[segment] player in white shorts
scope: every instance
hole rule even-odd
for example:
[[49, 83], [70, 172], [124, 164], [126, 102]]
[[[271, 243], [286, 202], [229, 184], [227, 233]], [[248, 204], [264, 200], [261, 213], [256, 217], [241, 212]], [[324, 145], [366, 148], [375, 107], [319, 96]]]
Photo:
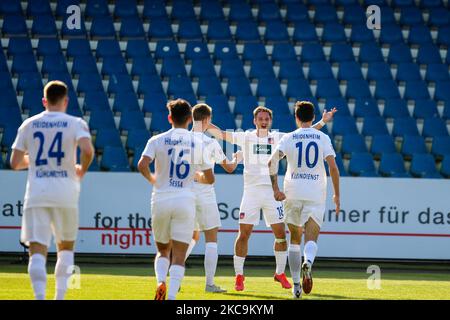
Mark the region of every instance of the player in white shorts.
[[[94, 155], [94, 150], [92, 144], [88, 126], [83, 119], [71, 116], [66, 113], [68, 102], [68, 87], [61, 81], [52, 81], [45, 85], [43, 103], [45, 111], [24, 121], [20, 127], [14, 143], [12, 147], [11, 166], [14, 170], [28, 169], [28, 177], [25, 195], [24, 212], [22, 219], [21, 241], [29, 246], [29, 252], [30, 256], [28, 268], [36, 300], [45, 300], [47, 280], [46, 264], [48, 248], [53, 234], [57, 247], [57, 262], [55, 268], [55, 299], [63, 300], [67, 290], [67, 281], [72, 273], [70, 269], [74, 264], [74, 245], [78, 230], [78, 205], [80, 189], [80, 181], [87, 171]], [[76, 155], [77, 145], [81, 150], [81, 165], [76, 164]]]
[[[216, 137], [240, 146], [243, 152], [244, 166], [244, 191], [240, 208], [239, 233], [235, 243], [234, 265], [236, 277], [235, 282], [235, 290], [240, 291], [244, 290], [244, 264], [248, 251], [248, 242], [254, 226], [259, 224], [261, 210], [267, 226], [270, 226], [275, 237], [274, 248], [274, 253], [276, 261], [276, 270], [274, 276], [274, 280], [281, 283], [282, 287], [288, 289], [292, 287], [287, 279], [285, 273], [287, 254], [286, 232], [285, 228], [283, 206], [280, 201], [275, 201], [271, 195], [272, 191], [267, 163], [277, 143], [284, 134], [276, 131], [270, 131], [273, 117], [270, 109], [259, 106], [253, 112], [256, 130], [244, 132], [232, 132], [222, 131], [217, 127], [211, 124], [209, 130]], [[326, 122], [332, 119], [335, 109], [329, 112], [324, 111], [323, 118], [316, 126], [319, 130]]]
[[[168, 119], [173, 128], [166, 132], [152, 137], [148, 142], [138, 163], [138, 168], [142, 175], [154, 186], [151, 201], [152, 229], [158, 252], [155, 261], [155, 272], [158, 284], [154, 300], [164, 300], [166, 296], [166, 278], [169, 271], [171, 281], [168, 292], [168, 300], [174, 300], [179, 290], [185, 271], [184, 267], [187, 248], [191, 240], [195, 223], [195, 195], [193, 190], [194, 178], [200, 183], [210, 184], [214, 183], [214, 176], [211, 168], [207, 161], [203, 151], [203, 142], [187, 129], [192, 120], [192, 113], [190, 104], [186, 100], [179, 99], [168, 102], [169, 115]], [[155, 174], [150, 173], [149, 165], [155, 159]], [[172, 255], [172, 265], [170, 265], [169, 256]]]
[[[196, 243], [199, 239], [199, 232], [204, 232], [205, 238], [205, 251], [204, 264], [206, 279], [206, 283], [205, 292], [222, 293], [227, 291], [214, 284], [214, 278], [217, 266], [218, 258], [217, 234], [218, 230], [221, 225], [220, 214], [218, 209], [215, 191], [213, 185], [202, 184], [197, 182], [193, 185], [196, 196], [196, 225], [193, 237], [189, 246], [186, 256], [187, 259]], [[232, 173], [236, 168], [239, 162], [240, 152], [233, 155], [233, 161], [229, 161], [223, 151], [216, 139], [211, 138], [204, 134], [211, 122], [212, 114], [212, 108], [206, 104], [198, 104], [193, 107], [193, 116], [194, 122], [192, 130], [197, 137], [203, 141], [205, 154], [213, 171], [216, 163], [221, 165], [227, 173]]]
[[[268, 164], [270, 171], [270, 177], [273, 189], [274, 199], [278, 201], [285, 200], [284, 206], [286, 215], [286, 220], [291, 236], [291, 241], [289, 249], [289, 264], [294, 284], [293, 293], [295, 298], [300, 298], [302, 290], [307, 294], [311, 292], [313, 283], [311, 270], [317, 251], [317, 240], [324, 217], [327, 187], [327, 176], [324, 161], [327, 161], [334, 189], [334, 200], [336, 207], [336, 215], [340, 210], [339, 172], [335, 160], [335, 153], [330, 138], [325, 134], [313, 128], [312, 123], [314, 119], [314, 106], [311, 102], [301, 101], [295, 104], [295, 115], [298, 129], [283, 136], [272, 155]], [[286, 156], [288, 165], [284, 181], [284, 193], [280, 191], [277, 180], [278, 164], [280, 159]], [[302, 286], [300, 286], [300, 267], [301, 263], [300, 246], [303, 229], [305, 233], [304, 260], [302, 267], [303, 277]]]

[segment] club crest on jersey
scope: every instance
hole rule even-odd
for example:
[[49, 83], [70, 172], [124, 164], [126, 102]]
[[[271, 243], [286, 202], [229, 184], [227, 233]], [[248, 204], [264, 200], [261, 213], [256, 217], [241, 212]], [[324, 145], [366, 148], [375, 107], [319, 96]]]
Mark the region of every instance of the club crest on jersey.
[[241, 212], [239, 217], [240, 219], [244, 219], [245, 217], [245, 213], [243, 212]]
[[274, 144], [274, 138], [273, 137], [269, 137], [268, 139], [268, 143], [270, 144]]

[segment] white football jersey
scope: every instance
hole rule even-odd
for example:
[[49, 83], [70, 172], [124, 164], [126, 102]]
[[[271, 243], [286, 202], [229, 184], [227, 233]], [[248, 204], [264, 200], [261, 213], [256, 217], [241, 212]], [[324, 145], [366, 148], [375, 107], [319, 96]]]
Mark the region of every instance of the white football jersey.
[[24, 206], [25, 208], [36, 207], [78, 208], [78, 204], [80, 188], [80, 182], [75, 172], [77, 143], [80, 138], [91, 138], [88, 126], [83, 119], [71, 116], [62, 112], [51, 112], [45, 111], [24, 121], [20, 127], [12, 149], [20, 150], [29, 154], [29, 167]]
[[258, 137], [255, 130], [242, 132], [232, 132], [233, 143], [241, 147], [243, 153], [244, 175], [244, 188], [246, 188], [261, 185], [267, 185], [271, 186], [269, 171], [267, 164], [277, 144], [285, 133], [274, 131], [269, 131], [269, 134], [265, 137]]
[[202, 140], [197, 138], [193, 133], [185, 129], [179, 128], [173, 128], [163, 133], [150, 138], [141, 156], [147, 156], [155, 160], [155, 168], [156, 182], [153, 188], [153, 198], [164, 199], [183, 196], [194, 197], [193, 188], [195, 172], [206, 170], [211, 168], [203, 152], [203, 145]]
[[275, 152], [282, 151], [286, 156], [288, 165], [284, 181], [284, 191], [288, 200], [307, 200], [320, 202], [324, 202], [326, 198], [327, 177], [324, 162], [327, 156], [336, 156], [329, 136], [320, 131], [313, 128], [300, 128], [290, 133], [287, 133], [281, 140], [276, 148]]
[[[210, 137], [201, 132], [193, 132], [198, 139], [202, 141], [204, 149], [205, 158], [208, 162], [207, 164], [214, 172], [214, 167], [216, 163], [221, 163], [227, 159], [220, 145], [217, 140]], [[214, 192], [214, 186], [211, 184], [194, 183], [194, 191], [196, 192], [197, 196], [201, 196], [208, 193]]]

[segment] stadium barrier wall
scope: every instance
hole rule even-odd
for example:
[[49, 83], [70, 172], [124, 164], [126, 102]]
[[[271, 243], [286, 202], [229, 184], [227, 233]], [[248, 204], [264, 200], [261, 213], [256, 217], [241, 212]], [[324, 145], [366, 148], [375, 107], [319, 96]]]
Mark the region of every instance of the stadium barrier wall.
[[[333, 210], [334, 206], [331, 199], [332, 187], [329, 182], [329, 194], [322, 233], [319, 239], [318, 257], [351, 258], [421, 259], [450, 260], [450, 180], [371, 178], [358, 178], [344, 177], [341, 181], [341, 201], [342, 211], [337, 219]], [[136, 254], [154, 254], [155, 248], [150, 227], [150, 202], [151, 186], [137, 173], [93, 173], [87, 174], [83, 181], [80, 202], [80, 230], [77, 242], [77, 251], [83, 253]], [[18, 252], [23, 251], [19, 241], [21, 219], [27, 172], [0, 171], [0, 252]], [[234, 242], [238, 228], [239, 208], [243, 187], [242, 175], [218, 175], [216, 179], [216, 190], [222, 225], [219, 236], [219, 254], [232, 255]], [[266, 256], [273, 256], [273, 236], [262, 219], [250, 240], [249, 255]], [[194, 248], [193, 254], [202, 254], [205, 250], [202, 242]]]

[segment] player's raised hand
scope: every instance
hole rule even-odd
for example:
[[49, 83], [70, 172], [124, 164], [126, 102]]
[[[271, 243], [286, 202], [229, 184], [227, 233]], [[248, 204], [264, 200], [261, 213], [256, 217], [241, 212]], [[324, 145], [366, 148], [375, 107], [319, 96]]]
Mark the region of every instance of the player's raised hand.
[[236, 163], [240, 163], [243, 159], [243, 154], [242, 150], [239, 150], [235, 153], [233, 153], [233, 159], [235, 159]]
[[322, 118], [325, 123], [332, 121], [333, 118], [335, 113], [338, 111], [336, 108], [334, 108], [329, 111], [328, 112], [325, 108], [323, 112]]
[[86, 172], [83, 170], [81, 165], [80, 164], [76, 164], [75, 166], [75, 170], [76, 174], [80, 180], [83, 178]]
[[340, 197], [335, 195], [333, 197], [333, 201], [335, 204], [336, 216], [338, 216], [340, 212]]
[[276, 191], [274, 191], [274, 196], [275, 200], [280, 201], [282, 201], [286, 199], [286, 195], [282, 192], [278, 190]]

